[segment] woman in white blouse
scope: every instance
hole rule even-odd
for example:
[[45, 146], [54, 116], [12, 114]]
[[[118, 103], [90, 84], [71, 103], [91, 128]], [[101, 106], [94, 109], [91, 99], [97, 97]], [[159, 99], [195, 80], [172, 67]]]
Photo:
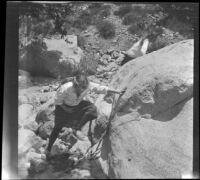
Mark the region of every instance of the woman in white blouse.
[[115, 90], [92, 82], [89, 82], [86, 75], [82, 74], [78, 74], [78, 75], [74, 77], [73, 81], [63, 84], [57, 91], [57, 93], [55, 103], [55, 125], [53, 130], [49, 138], [49, 142], [48, 146], [46, 150], [46, 153], [50, 153], [51, 149], [52, 146], [59, 134], [63, 127], [66, 127], [76, 129], [75, 134], [78, 139], [83, 140], [85, 139], [85, 136], [82, 134], [81, 129], [87, 122], [93, 120], [97, 118], [97, 110], [94, 104], [88, 101], [84, 100], [85, 95], [86, 96], [90, 89], [96, 90], [97, 91], [101, 93], [105, 93], [109, 92], [118, 93], [120, 94], [121, 92]]

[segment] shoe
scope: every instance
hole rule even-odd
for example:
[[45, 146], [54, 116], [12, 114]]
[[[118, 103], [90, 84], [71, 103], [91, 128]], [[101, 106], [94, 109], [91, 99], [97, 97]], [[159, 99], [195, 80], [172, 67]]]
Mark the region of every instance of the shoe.
[[82, 141], [86, 141], [87, 139], [87, 138], [82, 132], [78, 130], [78, 131], [75, 132], [75, 136], [80, 140]]

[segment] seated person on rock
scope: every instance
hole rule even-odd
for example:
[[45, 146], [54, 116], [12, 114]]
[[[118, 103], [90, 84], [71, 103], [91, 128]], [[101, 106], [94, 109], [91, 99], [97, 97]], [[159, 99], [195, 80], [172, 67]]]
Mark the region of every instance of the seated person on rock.
[[81, 128], [89, 121], [93, 120], [97, 118], [97, 109], [94, 104], [88, 101], [84, 100], [83, 100], [91, 88], [92, 89], [97, 91], [100, 93], [108, 93], [108, 92], [121, 94], [121, 92], [115, 90], [107, 87], [108, 86], [104, 86], [91, 82], [88, 81], [87, 76], [82, 73], [80, 73], [74, 77], [73, 81], [63, 84], [57, 91], [57, 93], [55, 103], [55, 125], [51, 134], [49, 138], [49, 142], [48, 146], [46, 150], [46, 153], [50, 153], [52, 146], [54, 143], [63, 127], [73, 128], [75, 131], [75, 135], [78, 139], [83, 140], [86, 138], [81, 131]]

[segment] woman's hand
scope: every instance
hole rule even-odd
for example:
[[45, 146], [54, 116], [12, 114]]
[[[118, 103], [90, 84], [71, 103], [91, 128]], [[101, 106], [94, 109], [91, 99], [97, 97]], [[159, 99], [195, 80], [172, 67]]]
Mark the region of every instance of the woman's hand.
[[127, 89], [127, 87], [123, 88], [123, 89], [120, 93], [120, 95], [124, 94]]

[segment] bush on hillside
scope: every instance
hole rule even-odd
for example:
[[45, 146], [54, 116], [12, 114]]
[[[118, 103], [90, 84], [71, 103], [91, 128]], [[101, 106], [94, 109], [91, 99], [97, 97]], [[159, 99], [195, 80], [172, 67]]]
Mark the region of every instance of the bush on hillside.
[[155, 40], [151, 42], [148, 48], [148, 53], [155, 51], [164, 47], [170, 44], [165, 40], [165, 39], [160, 36], [157, 36]]
[[144, 21], [141, 21], [131, 24], [131, 26], [129, 26], [128, 31], [129, 33], [135, 35], [136, 34], [140, 36], [141, 36], [146, 33], [148, 28], [145, 22]]
[[106, 21], [101, 21], [97, 23], [96, 27], [98, 30], [100, 34], [100, 36], [101, 36], [106, 39], [110, 39], [114, 37], [115, 36], [115, 32], [116, 28], [114, 24], [110, 22], [105, 20]]
[[45, 37], [49, 35], [53, 35], [51, 34], [55, 33], [55, 26], [53, 22], [51, 21], [47, 21], [45, 22], [41, 22], [34, 26], [32, 30], [35, 34], [36, 36], [40, 35], [44, 35], [42, 36]]
[[121, 18], [125, 16], [126, 14], [130, 13], [133, 9], [131, 5], [131, 4], [127, 5], [126, 5], [119, 7], [119, 10], [114, 12], [114, 15], [116, 15], [120, 17]]
[[190, 24], [183, 22], [179, 20], [175, 17], [171, 17], [173, 18], [168, 18], [165, 24], [165, 28], [166, 27], [175, 32], [179, 32], [182, 35], [189, 38], [193, 38], [191, 36], [192, 33], [193, 35], [193, 29], [192, 24]]
[[92, 53], [88, 53], [86, 52], [84, 57], [82, 58], [80, 62], [79, 69], [80, 69], [87, 73], [88, 75], [92, 75], [96, 74], [97, 70], [98, 62], [98, 58]]
[[125, 25], [129, 25], [138, 21], [140, 18], [136, 13], [131, 12], [131, 13], [126, 14], [123, 19], [122, 23]]
[[77, 44], [81, 49], [85, 49], [86, 40], [83, 36], [77, 35]]
[[102, 7], [103, 3], [93, 3], [87, 7], [90, 9], [98, 9]]
[[111, 14], [110, 9], [106, 9], [101, 11], [100, 10], [99, 17], [102, 18], [106, 18]]

